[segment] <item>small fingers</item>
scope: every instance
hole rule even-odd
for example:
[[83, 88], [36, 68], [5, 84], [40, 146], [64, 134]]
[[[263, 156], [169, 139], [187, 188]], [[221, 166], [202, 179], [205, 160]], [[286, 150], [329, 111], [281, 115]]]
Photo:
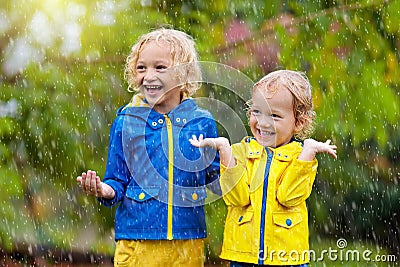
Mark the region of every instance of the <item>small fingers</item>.
[[318, 141], [315, 143], [316, 145], [317, 153], [326, 153], [330, 155], [334, 158], [336, 159], [337, 157], [337, 151], [336, 153], [337, 146], [332, 144], [330, 139], [329, 139], [324, 142], [318, 142]]
[[87, 173], [83, 172], [81, 175], [80, 185], [81, 185], [83, 191], [86, 193], [86, 185]]
[[97, 197], [101, 197], [102, 195], [101, 189], [102, 189], [100, 177], [98, 176], [96, 176], [95, 181], [96, 187], [96, 191], [94, 192], [96, 192], [95, 196]]
[[204, 139], [203, 134], [200, 134], [198, 138], [197, 137], [196, 135], [192, 135], [192, 137], [193, 138], [189, 139], [189, 141], [193, 146], [197, 147], [201, 147], [201, 144], [203, 140]]
[[89, 183], [89, 191], [94, 194], [96, 191], [96, 172], [94, 171], [91, 172], [91, 177]]
[[217, 143], [218, 138], [204, 138], [203, 134], [200, 134], [198, 138], [194, 135], [192, 137], [189, 141], [192, 145], [199, 148], [210, 147], [214, 149], [217, 149]]
[[89, 169], [86, 174], [86, 176], [84, 180], [83, 181], [83, 185], [82, 183], [83, 189], [87, 194], [90, 190], [90, 186], [91, 172]]
[[335, 147], [335, 145], [331, 145], [328, 151], [329, 154], [336, 159], [337, 159], [336, 145]]
[[81, 175], [76, 178], [76, 180], [81, 187], [84, 193], [88, 195], [102, 196], [102, 184], [101, 180], [99, 176], [97, 176], [95, 171], [88, 170], [87, 172], [83, 172]]
[[199, 147], [199, 142], [196, 136], [194, 134], [190, 140], [189, 138], [189, 142], [192, 143], [190, 144], [196, 147]]
[[88, 170], [86, 174], [82, 174], [82, 180], [81, 184], [82, 186], [82, 190], [87, 194], [92, 194], [94, 188], [93, 183], [93, 179], [95, 178], [96, 174], [96, 172], [89, 170]]
[[79, 175], [76, 179], [76, 180], [81, 186], [85, 181], [87, 176], [85, 172], [83, 172], [80, 177]]
[[188, 140], [201, 141], [203, 140], [203, 134], [200, 134], [198, 139], [196, 135], [192, 135], [192, 138]]

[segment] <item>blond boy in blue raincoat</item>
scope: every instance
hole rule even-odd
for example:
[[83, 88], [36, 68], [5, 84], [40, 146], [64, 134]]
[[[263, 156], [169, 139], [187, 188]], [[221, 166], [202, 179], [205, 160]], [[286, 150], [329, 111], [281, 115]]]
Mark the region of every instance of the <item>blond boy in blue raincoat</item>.
[[201, 75], [194, 43], [191, 37], [181, 31], [162, 28], [143, 35], [133, 47], [127, 59], [125, 72], [130, 88], [137, 92], [129, 103], [120, 108], [110, 130], [110, 139], [106, 171], [102, 182], [94, 171], [89, 170], [77, 178], [85, 194], [97, 196], [101, 204], [108, 206], [118, 205], [115, 215], [115, 233], [116, 247], [114, 261], [114, 266], [187, 266], [200, 267], [204, 265], [204, 239], [206, 235], [204, 204], [206, 196], [206, 186], [219, 193], [219, 157], [213, 150], [206, 161], [197, 149], [188, 142], [189, 137], [205, 132], [206, 137], [218, 137], [216, 125], [211, 113], [198, 107], [194, 100], [190, 98], [198, 88]]

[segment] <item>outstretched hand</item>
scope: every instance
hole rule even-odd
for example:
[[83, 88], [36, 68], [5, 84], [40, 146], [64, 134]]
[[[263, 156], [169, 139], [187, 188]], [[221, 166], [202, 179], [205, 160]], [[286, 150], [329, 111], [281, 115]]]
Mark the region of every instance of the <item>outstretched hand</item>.
[[80, 185], [84, 193], [98, 197], [102, 197], [111, 199], [112, 198], [113, 198], [115, 193], [113, 189], [108, 185], [102, 182], [101, 181], [99, 176], [97, 176], [95, 171], [88, 170], [87, 173], [83, 172], [81, 176], [78, 176], [76, 180]]
[[193, 135], [191, 139], [189, 139], [189, 142], [194, 146], [200, 148], [206, 147], [210, 147], [214, 149], [218, 150], [217, 144], [216, 143], [216, 139], [218, 138], [206, 138], [204, 139], [202, 134], [200, 134], [200, 135], [197, 139], [197, 136]]
[[299, 159], [304, 160], [313, 160], [315, 157], [317, 153], [326, 153], [330, 155], [334, 158], [336, 159], [337, 157], [337, 153], [336, 151], [337, 147], [336, 145], [332, 145], [330, 144], [331, 140], [327, 140], [326, 142], [320, 142], [313, 139], [305, 139], [304, 142], [303, 149], [300, 155], [299, 154]]
[[190, 140], [189, 141], [192, 145], [199, 148], [206, 147], [210, 147], [218, 151], [220, 155], [221, 163], [226, 166], [228, 167], [232, 167], [236, 165], [236, 162], [232, 155], [232, 152], [229, 141], [228, 139], [224, 137], [210, 138], [206, 138], [204, 139], [202, 134], [197, 138], [194, 134]]

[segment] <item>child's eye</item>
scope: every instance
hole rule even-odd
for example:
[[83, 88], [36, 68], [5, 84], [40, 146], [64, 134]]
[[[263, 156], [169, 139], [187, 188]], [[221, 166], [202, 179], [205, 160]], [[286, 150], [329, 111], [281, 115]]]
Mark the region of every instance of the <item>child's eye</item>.
[[280, 118], [282, 117], [276, 114], [272, 114], [270, 115], [274, 118]]
[[156, 69], [159, 70], [164, 70], [168, 68], [167, 66], [163, 65], [160, 65], [156, 66]]
[[256, 109], [252, 109], [250, 112], [250, 114], [256, 116], [260, 114], [260, 111]]
[[136, 68], [137, 71], [139, 72], [145, 70], [145, 66], [141, 65], [137, 65]]

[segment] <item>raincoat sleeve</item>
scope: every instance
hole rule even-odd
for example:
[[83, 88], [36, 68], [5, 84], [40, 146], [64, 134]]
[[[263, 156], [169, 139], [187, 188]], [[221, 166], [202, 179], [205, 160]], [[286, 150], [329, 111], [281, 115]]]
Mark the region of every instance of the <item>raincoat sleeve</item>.
[[108, 158], [103, 182], [107, 184], [113, 188], [115, 192], [115, 195], [113, 199], [98, 198], [98, 201], [103, 205], [108, 206], [112, 206], [118, 203], [123, 198], [130, 174], [128, 167], [127, 167], [122, 147], [122, 121], [121, 117], [117, 117], [114, 121], [111, 127], [110, 132], [110, 136], [108, 152]]
[[312, 188], [316, 175], [318, 163], [316, 159], [312, 161], [308, 161], [298, 160], [296, 157], [288, 167], [283, 176], [277, 190], [277, 198], [278, 202], [284, 206], [289, 207], [293, 207], [298, 205], [306, 200], [311, 194]]
[[228, 168], [221, 164], [221, 175], [220, 182], [224, 200], [227, 205], [244, 207], [250, 204], [249, 181], [248, 173], [246, 169], [247, 165], [247, 158], [245, 155], [245, 150], [241, 144], [233, 144], [232, 147], [232, 153], [236, 160], [236, 166]]

